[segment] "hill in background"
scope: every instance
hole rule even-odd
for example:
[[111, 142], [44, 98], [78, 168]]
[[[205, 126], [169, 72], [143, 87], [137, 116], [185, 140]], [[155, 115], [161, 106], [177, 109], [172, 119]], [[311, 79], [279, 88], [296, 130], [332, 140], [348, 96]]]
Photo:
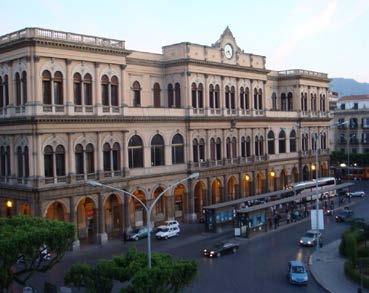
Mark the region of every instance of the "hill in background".
[[332, 78], [332, 80], [330, 83], [330, 87], [332, 91], [338, 92], [339, 96], [355, 95], [368, 94], [369, 94], [369, 83], [360, 83], [353, 79], [343, 78]]

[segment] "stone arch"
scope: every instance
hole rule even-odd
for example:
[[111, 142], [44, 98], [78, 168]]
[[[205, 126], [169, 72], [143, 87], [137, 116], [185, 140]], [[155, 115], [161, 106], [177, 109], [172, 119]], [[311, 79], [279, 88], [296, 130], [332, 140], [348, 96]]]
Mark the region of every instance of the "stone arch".
[[291, 176], [292, 182], [297, 183], [299, 181], [298, 172], [297, 168], [295, 167], [293, 167], [291, 171]]
[[66, 73], [65, 66], [64, 66], [57, 61], [48, 61], [42, 65], [39, 71], [39, 78], [42, 78], [42, 75], [45, 70], [48, 70], [51, 74], [51, 76], [54, 76], [56, 72], [60, 71], [62, 73], [63, 79], [64, 81], [66, 76]]
[[206, 186], [204, 182], [202, 181], [198, 181], [195, 186], [194, 189], [194, 210], [197, 216], [197, 219], [199, 219], [203, 218], [202, 207], [203, 209], [204, 204], [206, 201]]
[[113, 76], [116, 76], [118, 80], [118, 83], [121, 84], [120, 76], [120, 72], [118, 71], [114, 68], [107, 66], [101, 70], [99, 76], [98, 80], [100, 81], [104, 75], [108, 76], [110, 82]]
[[68, 221], [68, 217], [67, 210], [66, 206], [60, 201], [54, 201], [49, 204], [45, 210], [45, 217], [48, 219], [53, 220]]
[[302, 177], [303, 181], [308, 181], [310, 177], [309, 171], [309, 167], [306, 165], [304, 165], [302, 171]]
[[232, 200], [236, 199], [237, 194], [237, 181], [235, 177], [233, 176], [232, 176], [228, 179], [227, 186], [227, 193], [228, 199], [226, 200]]
[[[132, 197], [130, 197], [129, 204], [130, 218], [131, 226], [135, 227], [144, 226], [146, 223], [146, 212], [144, 208], [139, 201]], [[138, 198], [146, 205], [146, 194], [144, 190], [140, 189], [137, 189], [131, 193], [133, 194]]]
[[183, 220], [184, 214], [184, 209], [186, 197], [186, 189], [184, 185], [182, 184], [180, 184], [175, 187], [173, 192], [174, 202], [174, 215], [176, 219]]
[[280, 173], [279, 179], [280, 183], [280, 189], [285, 189], [288, 185], [288, 178], [287, 173], [285, 169], [282, 169]]
[[103, 206], [103, 214], [104, 218], [105, 230], [109, 237], [118, 237], [121, 235], [123, 227], [122, 222], [123, 224], [123, 217], [122, 213], [123, 205], [122, 200], [119, 195], [113, 193], [108, 195], [105, 199]]
[[259, 171], [256, 175], [255, 190], [256, 195], [257, 194], [261, 194], [263, 193], [265, 189], [264, 187], [265, 177], [263, 173], [264, 172]]
[[211, 187], [211, 191], [212, 197], [211, 195], [212, 200], [212, 204], [215, 204], [221, 202], [222, 198], [222, 185], [221, 181], [217, 178], [214, 180], [213, 181]]
[[73, 149], [75, 149], [76, 145], [80, 144], [85, 148], [88, 144], [92, 144], [95, 148], [97, 144], [97, 143], [96, 139], [92, 136], [88, 135], [84, 136], [82, 135], [75, 138], [73, 144]]
[[81, 74], [82, 78], [84, 78], [86, 74], [90, 74], [94, 83], [95, 79], [95, 71], [92, 65], [93, 64], [85, 63], [83, 64], [78, 64], [73, 67], [71, 72], [71, 76], [74, 76], [75, 73], [77, 73]]
[[68, 145], [66, 140], [60, 136], [55, 136], [50, 135], [45, 138], [43, 144], [42, 142], [42, 146], [41, 150], [43, 153], [44, 148], [48, 145], [52, 146], [54, 150], [58, 145], [62, 145], [66, 151], [67, 149], [68, 151]]
[[[167, 215], [167, 204], [168, 200], [167, 193], [166, 193], [161, 196], [161, 197], [157, 202], [154, 208], [154, 214], [156, 218], [156, 220], [160, 221], [165, 219]], [[153, 189], [154, 190], [152, 196], [152, 203], [165, 189], [165, 187], [160, 185]]]
[[244, 174], [242, 177], [242, 186], [243, 194], [241, 194], [241, 197], [248, 196], [252, 195], [251, 194], [251, 182], [252, 178], [250, 174]]
[[97, 229], [97, 206], [93, 199], [87, 196], [80, 199], [77, 205], [76, 213], [77, 217], [77, 232], [79, 240], [87, 241], [88, 243], [92, 243], [96, 241]]

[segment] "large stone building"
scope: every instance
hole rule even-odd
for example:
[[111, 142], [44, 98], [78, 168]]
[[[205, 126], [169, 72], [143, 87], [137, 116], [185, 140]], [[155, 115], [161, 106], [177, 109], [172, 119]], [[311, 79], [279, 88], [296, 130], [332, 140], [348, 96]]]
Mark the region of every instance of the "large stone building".
[[[310, 178], [315, 167], [315, 150], [319, 148], [320, 173], [327, 176], [329, 156], [327, 141], [330, 116], [327, 94], [329, 80], [326, 74], [303, 70], [272, 71], [265, 68], [266, 57], [243, 52], [228, 27], [216, 43], [210, 46], [186, 42], [164, 46], [161, 54], [127, 50], [123, 41], [37, 28], [27, 28], [0, 37], [0, 216], [21, 213], [75, 222], [78, 239], [105, 239], [142, 224], [145, 220], [142, 209], [137, 202], [121, 194], [88, 186], [85, 181], [93, 179], [132, 192], [143, 201], [149, 203], [171, 183], [183, 178], [194, 172], [200, 172], [199, 178], [179, 185], [166, 193], [155, 208], [153, 219], [155, 223], [171, 218], [192, 222], [202, 217], [202, 206], [282, 188], [292, 182]], [[315, 133], [321, 133], [317, 142]]]

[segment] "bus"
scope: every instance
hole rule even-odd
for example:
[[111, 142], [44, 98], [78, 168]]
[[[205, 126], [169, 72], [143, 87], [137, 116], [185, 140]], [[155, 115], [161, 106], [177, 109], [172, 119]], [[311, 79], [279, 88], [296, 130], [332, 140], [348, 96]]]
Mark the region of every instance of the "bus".
[[[299, 194], [303, 194], [311, 192], [316, 190], [316, 181], [314, 178], [313, 180], [301, 182], [296, 183], [292, 185], [292, 189], [295, 190], [297, 195]], [[319, 189], [336, 186], [336, 179], [333, 177], [321, 177], [323, 178], [318, 178], [318, 189]], [[325, 191], [323, 195], [321, 192], [319, 196], [322, 200], [323, 199], [336, 196], [336, 190], [332, 190], [330, 191]], [[313, 195], [306, 197], [306, 200], [309, 201], [316, 199], [314, 195]]]
[[346, 180], [368, 180], [369, 178], [369, 167], [349, 167], [351, 168], [343, 167], [331, 167], [331, 173], [337, 178], [338, 178]]

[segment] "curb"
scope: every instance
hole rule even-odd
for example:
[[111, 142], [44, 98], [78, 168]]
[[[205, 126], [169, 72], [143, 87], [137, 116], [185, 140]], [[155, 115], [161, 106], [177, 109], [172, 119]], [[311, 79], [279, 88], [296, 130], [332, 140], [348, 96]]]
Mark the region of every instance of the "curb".
[[312, 258], [313, 258], [313, 254], [312, 253], [309, 257], [308, 267], [309, 269], [310, 274], [318, 285], [318, 286], [322, 288], [325, 292], [332, 293], [328, 288], [323, 285], [322, 284], [319, 279], [315, 276], [315, 274], [311, 268], [311, 267], [313, 263]]

